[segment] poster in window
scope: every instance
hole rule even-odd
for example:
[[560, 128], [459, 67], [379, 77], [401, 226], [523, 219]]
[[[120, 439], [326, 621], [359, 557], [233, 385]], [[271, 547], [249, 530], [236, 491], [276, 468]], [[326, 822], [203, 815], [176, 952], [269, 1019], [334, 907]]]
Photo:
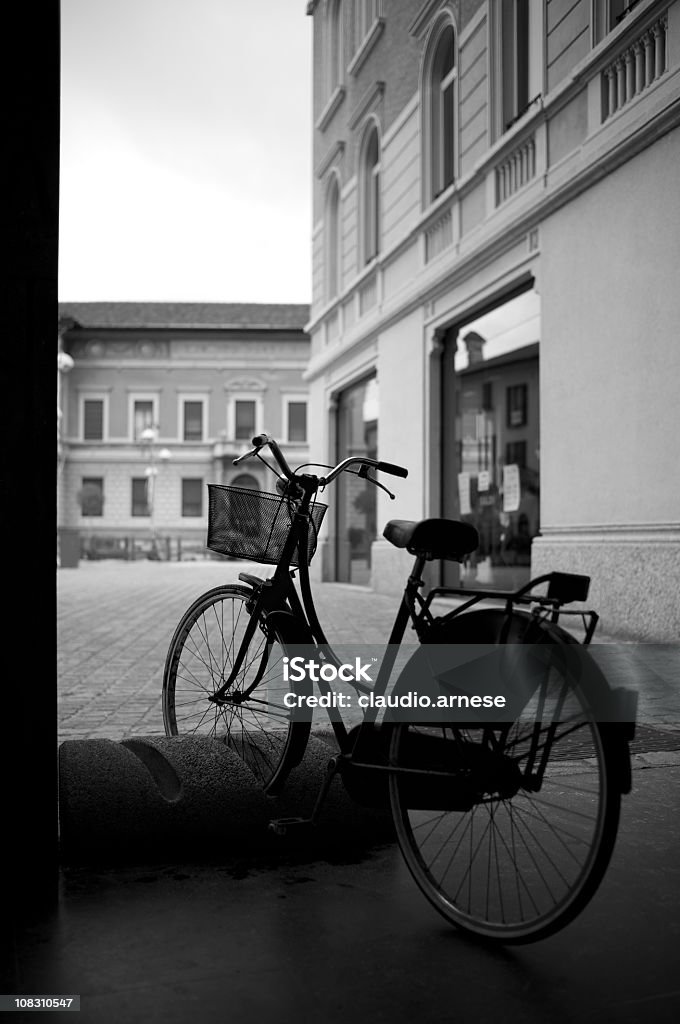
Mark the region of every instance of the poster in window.
[[503, 466], [503, 512], [510, 512], [518, 511], [520, 504], [521, 493], [520, 486], [520, 476], [519, 467], [516, 463]]
[[471, 514], [470, 488], [470, 476], [469, 472], [462, 472], [458, 474], [458, 490], [460, 511], [460, 515], [467, 515]]

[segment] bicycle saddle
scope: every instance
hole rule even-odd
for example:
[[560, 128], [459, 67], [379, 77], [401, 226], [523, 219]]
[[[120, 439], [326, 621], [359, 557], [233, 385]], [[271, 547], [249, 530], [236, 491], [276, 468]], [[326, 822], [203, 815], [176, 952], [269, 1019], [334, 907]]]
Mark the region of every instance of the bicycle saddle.
[[409, 553], [429, 559], [441, 559], [459, 561], [478, 547], [479, 539], [477, 530], [470, 524], [453, 520], [432, 518], [417, 522], [401, 520], [390, 520], [385, 527], [382, 535], [397, 548], [406, 548]]

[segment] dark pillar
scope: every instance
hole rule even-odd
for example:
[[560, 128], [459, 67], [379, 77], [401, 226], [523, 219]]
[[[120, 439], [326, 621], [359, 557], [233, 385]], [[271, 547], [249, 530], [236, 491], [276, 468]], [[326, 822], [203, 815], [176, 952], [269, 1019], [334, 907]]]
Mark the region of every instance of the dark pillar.
[[1, 875], [2, 905], [0, 919], [18, 921], [51, 912], [56, 905], [58, 873], [56, 614], [55, 587], [56, 559], [56, 422], [58, 310], [57, 291], [59, 125], [59, 3], [49, 0], [41, 5], [15, 4], [7, 15], [10, 37], [29, 41], [21, 59], [13, 61], [5, 84], [4, 135], [9, 158], [5, 162], [6, 250], [10, 255], [3, 272], [3, 379], [1, 468], [3, 520], [3, 581], [5, 589], [5, 623], [2, 751], [8, 761], [2, 773], [2, 848], [9, 863]]

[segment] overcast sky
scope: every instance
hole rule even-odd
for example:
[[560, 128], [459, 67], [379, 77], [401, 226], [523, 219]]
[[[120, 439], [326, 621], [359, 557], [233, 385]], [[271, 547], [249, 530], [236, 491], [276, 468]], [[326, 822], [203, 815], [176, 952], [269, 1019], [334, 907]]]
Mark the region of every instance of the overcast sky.
[[214, 0], [61, 0], [62, 44], [59, 297], [61, 301], [145, 301], [308, 302], [311, 291], [311, 19], [305, 14], [306, 0], [260, 0], [256, 3]]

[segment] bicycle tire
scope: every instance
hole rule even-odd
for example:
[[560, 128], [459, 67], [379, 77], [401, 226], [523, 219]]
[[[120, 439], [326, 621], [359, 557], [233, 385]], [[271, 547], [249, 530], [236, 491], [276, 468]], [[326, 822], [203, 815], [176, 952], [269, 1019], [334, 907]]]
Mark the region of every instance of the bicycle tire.
[[[246, 586], [224, 585], [212, 589], [196, 599], [181, 619], [172, 637], [164, 667], [162, 697], [163, 716], [166, 736], [191, 735], [224, 742], [242, 757], [266, 792], [271, 794], [279, 790], [289, 772], [301, 759], [310, 732], [310, 723], [296, 719], [294, 712], [283, 705], [284, 691], [294, 690], [292, 685], [283, 683], [281, 664], [285, 643], [291, 638], [280, 635], [287, 632], [275, 615], [271, 622], [263, 613], [251, 640], [234, 687], [240, 691], [252, 683], [259, 671], [263, 673], [251, 697], [240, 703], [216, 704], [207, 699], [222, 686], [228, 677], [251, 614], [254, 592]], [[301, 693], [300, 684], [296, 684], [295, 691]]]
[[[533, 698], [513, 723], [506, 723], [507, 735], [500, 750], [507, 763], [500, 778], [509, 778], [510, 762], [516, 765], [522, 779], [514, 793], [488, 792], [464, 800], [460, 788], [465, 773], [470, 780], [488, 754], [481, 752], [486, 733], [478, 726], [393, 724], [388, 763], [396, 770], [423, 765], [423, 751], [427, 751], [425, 767], [451, 773], [451, 786], [459, 786], [456, 797], [446, 789], [446, 798], [422, 798], [402, 771], [389, 772], [390, 802], [400, 850], [412, 876], [434, 908], [456, 927], [483, 939], [511, 945], [539, 940], [563, 928], [579, 914], [594, 895], [606, 871], [616, 841], [622, 789], [622, 743], [617, 732], [597, 722], [577, 681], [562, 662], [549, 667], [540, 698]], [[528, 787], [531, 737], [545, 749], [553, 714], [557, 727], [540, 789], [533, 793]], [[491, 610], [471, 613], [482, 633], [459, 621], [450, 633], [450, 642], [469, 642], [472, 635], [498, 636], [499, 616]], [[542, 631], [542, 642], [576, 644], [571, 636], [552, 625]], [[514, 636], [522, 636], [530, 617], [515, 612]], [[608, 685], [595, 667], [588, 684]], [[436, 808], [412, 806], [435, 802]], [[503, 735], [500, 726], [494, 735], [497, 740]]]

